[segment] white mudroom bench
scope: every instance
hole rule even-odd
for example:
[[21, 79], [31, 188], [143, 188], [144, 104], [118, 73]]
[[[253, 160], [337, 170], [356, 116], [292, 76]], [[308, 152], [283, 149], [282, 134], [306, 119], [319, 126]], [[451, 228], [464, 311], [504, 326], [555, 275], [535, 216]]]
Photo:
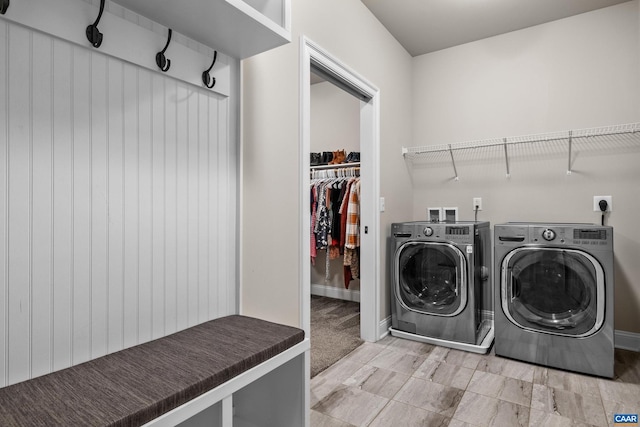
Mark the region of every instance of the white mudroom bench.
[[296, 427], [305, 425], [305, 353], [309, 348], [309, 340], [300, 329], [240, 315], [231, 315], [200, 324], [176, 333], [74, 366], [0, 389], [0, 426], [185, 426], [244, 427], [253, 426]]

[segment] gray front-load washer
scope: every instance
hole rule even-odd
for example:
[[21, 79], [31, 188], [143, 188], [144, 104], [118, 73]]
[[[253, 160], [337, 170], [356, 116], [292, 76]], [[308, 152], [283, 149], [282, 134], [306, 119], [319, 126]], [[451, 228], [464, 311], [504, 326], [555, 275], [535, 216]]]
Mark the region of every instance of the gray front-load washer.
[[614, 374], [614, 272], [613, 227], [585, 224], [506, 223], [494, 226], [495, 267], [495, 354], [552, 367], [611, 378]]
[[392, 335], [485, 354], [491, 343], [491, 339], [485, 340], [492, 329], [492, 287], [490, 278], [491, 254], [491, 236], [488, 222], [459, 222], [451, 223], [406, 222], [392, 224], [389, 253], [392, 294], [392, 326], [390, 330]]

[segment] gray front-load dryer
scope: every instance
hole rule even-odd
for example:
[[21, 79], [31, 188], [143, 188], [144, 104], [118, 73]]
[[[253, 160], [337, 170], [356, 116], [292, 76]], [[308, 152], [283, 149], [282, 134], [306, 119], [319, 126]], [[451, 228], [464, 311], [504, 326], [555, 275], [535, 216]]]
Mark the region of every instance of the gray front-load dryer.
[[509, 223], [496, 225], [494, 230], [495, 266], [495, 354], [557, 368], [612, 378], [614, 373], [614, 300], [613, 229], [607, 226], [580, 224]]
[[[491, 254], [490, 228], [488, 222], [460, 222], [450, 223], [407, 222], [392, 224], [389, 252], [392, 294], [392, 335], [483, 353], [487, 351], [490, 344], [480, 346], [492, 327], [492, 288], [490, 278]], [[462, 343], [468, 345], [460, 347], [455, 343]]]

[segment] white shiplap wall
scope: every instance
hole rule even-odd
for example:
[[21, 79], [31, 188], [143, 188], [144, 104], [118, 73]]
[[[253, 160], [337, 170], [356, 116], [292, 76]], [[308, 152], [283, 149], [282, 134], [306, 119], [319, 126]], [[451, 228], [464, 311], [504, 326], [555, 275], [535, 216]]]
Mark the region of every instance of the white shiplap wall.
[[134, 65], [0, 19], [0, 387], [73, 365], [180, 330], [203, 321], [236, 312], [235, 208], [236, 204], [235, 146], [230, 135], [230, 100], [224, 97]]

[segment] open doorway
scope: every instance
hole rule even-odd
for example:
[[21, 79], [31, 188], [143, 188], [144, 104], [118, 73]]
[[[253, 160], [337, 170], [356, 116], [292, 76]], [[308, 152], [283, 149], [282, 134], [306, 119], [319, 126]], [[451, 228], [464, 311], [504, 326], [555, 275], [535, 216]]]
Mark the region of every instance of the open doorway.
[[352, 184], [359, 180], [360, 156], [360, 100], [315, 72], [312, 66], [311, 81], [311, 113], [310, 168], [312, 204], [317, 204], [320, 189], [325, 189], [328, 196], [322, 195], [330, 209], [325, 209], [328, 214], [328, 236], [321, 235], [320, 223], [313, 221], [317, 215], [312, 215], [312, 226], [317, 231], [312, 233], [311, 258], [311, 296], [322, 296], [359, 303], [360, 299], [360, 280], [357, 268], [352, 271], [349, 265], [345, 265], [345, 228], [342, 223], [347, 217], [345, 210]]
[[311, 73], [320, 75], [326, 80], [357, 97], [358, 113], [361, 193], [360, 191], [360, 270], [359, 274], [360, 328], [360, 335], [363, 340], [375, 342], [380, 336], [380, 270], [379, 255], [380, 251], [378, 202], [379, 198], [379, 91], [360, 76], [303, 36], [301, 43], [301, 126], [300, 169], [301, 182], [300, 193], [301, 229], [300, 249], [301, 255], [300, 277], [301, 289], [301, 323], [306, 334], [310, 334], [311, 267], [310, 256], [310, 229], [311, 219], [309, 214], [310, 200], [311, 106]]
[[360, 99], [323, 76], [322, 70], [317, 70], [312, 63], [310, 84], [311, 89], [310, 190], [311, 242], [310, 247], [311, 325], [311, 378], [349, 353], [362, 343], [360, 328], [360, 309], [359, 236], [351, 234], [354, 230], [358, 233], [357, 221], [359, 221], [360, 165]]

